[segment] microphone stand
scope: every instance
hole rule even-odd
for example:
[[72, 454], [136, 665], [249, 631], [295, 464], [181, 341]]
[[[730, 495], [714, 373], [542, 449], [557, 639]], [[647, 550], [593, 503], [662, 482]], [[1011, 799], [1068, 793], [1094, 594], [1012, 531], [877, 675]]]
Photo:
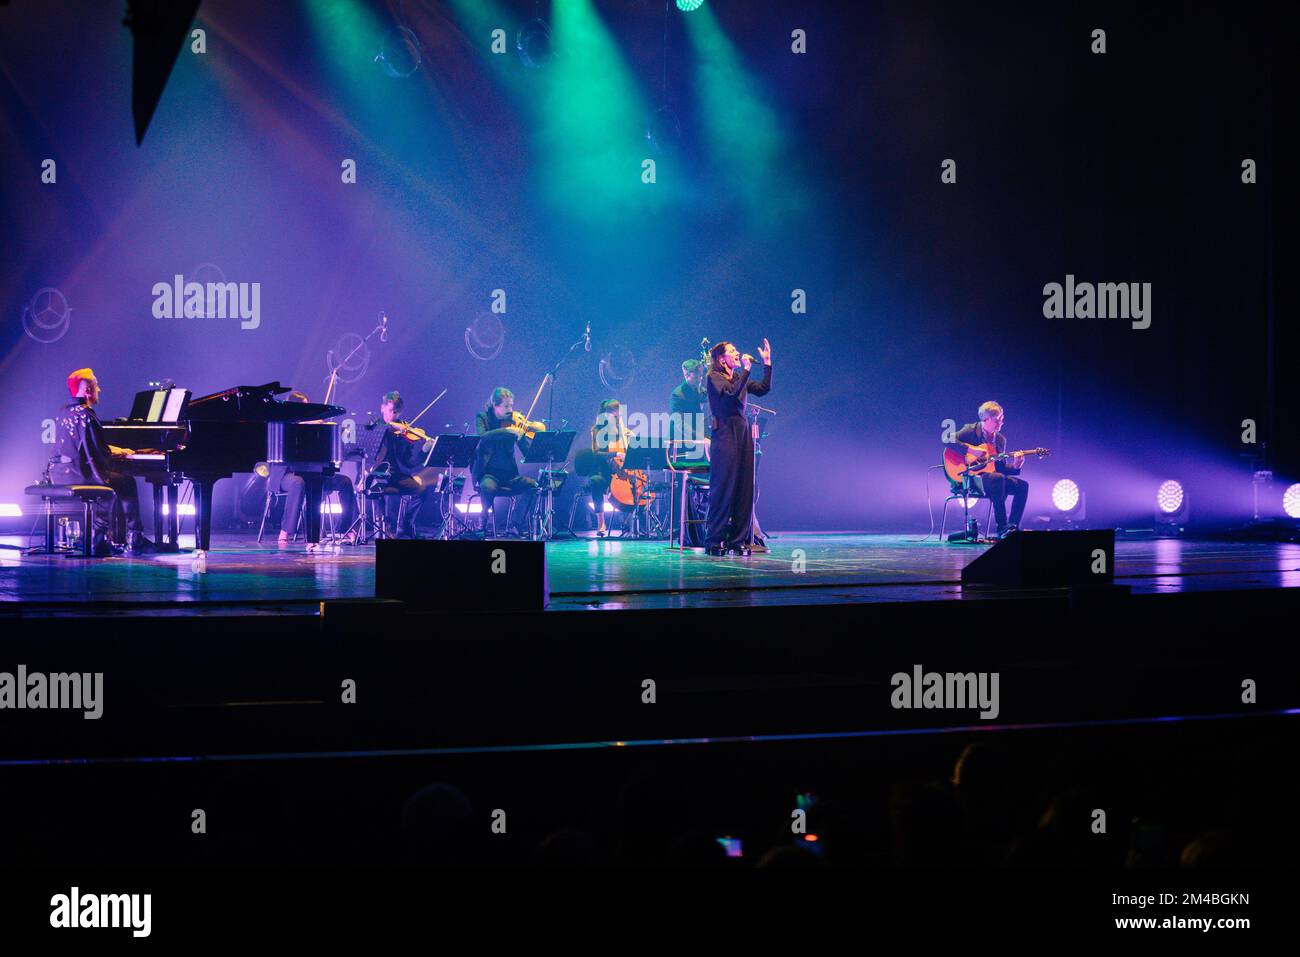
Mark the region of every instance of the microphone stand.
[[349, 354], [331, 368], [324, 404], [328, 405], [337, 379], [338, 372], [377, 332], [381, 332], [386, 326], [381, 322], [365, 336]]
[[551, 382], [552, 388], [548, 398], [548, 408], [547, 423], [554, 423], [554, 411], [555, 385], [558, 372], [563, 364], [579, 347], [584, 346], [587, 340], [585, 335], [578, 340], [563, 353], [547, 374]]
[[[761, 453], [760, 445], [763, 432], [762, 426], [763, 414], [774, 416], [778, 413], [774, 410], [765, 408], [755, 403], [747, 403], [746, 410], [749, 426], [753, 430], [754, 444], [751, 513], [751, 526], [749, 540], [751, 546], [757, 543], [758, 539], [763, 536], [757, 520], [756, 507], [759, 494], [757, 475], [759, 460]], [[749, 416], [752, 409], [752, 417]]]

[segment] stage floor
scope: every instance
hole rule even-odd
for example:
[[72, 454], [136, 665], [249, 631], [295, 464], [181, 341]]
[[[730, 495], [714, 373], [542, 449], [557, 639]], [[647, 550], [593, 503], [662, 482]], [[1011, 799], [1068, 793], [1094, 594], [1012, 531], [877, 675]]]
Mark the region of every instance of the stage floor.
[[[719, 559], [694, 551], [683, 553], [668, 549], [665, 542], [582, 539], [551, 542], [546, 546], [552, 610], [755, 606], [960, 599], [960, 570], [987, 546], [951, 545], [898, 535], [782, 533], [773, 536], [769, 554]], [[78, 613], [83, 603], [96, 603], [104, 614], [311, 614], [320, 600], [374, 597], [374, 548], [344, 546], [307, 554], [304, 546], [257, 545], [252, 535], [215, 535], [206, 573], [194, 572], [190, 553], [90, 560], [52, 556], [28, 556], [11, 547], [0, 550], [0, 615]], [[1217, 540], [1120, 538], [1116, 544], [1116, 581], [1140, 593], [1292, 587], [1300, 584], [1300, 544]], [[9, 536], [0, 541], [10, 545], [25, 544], [25, 537]]]

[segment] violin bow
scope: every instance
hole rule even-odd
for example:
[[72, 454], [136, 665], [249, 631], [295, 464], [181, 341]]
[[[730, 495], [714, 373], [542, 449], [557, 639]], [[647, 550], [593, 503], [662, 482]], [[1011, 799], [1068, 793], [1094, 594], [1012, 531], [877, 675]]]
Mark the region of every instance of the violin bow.
[[550, 377], [549, 371], [544, 377], [537, 390], [525, 418], [531, 421], [531, 417], [538, 401], [545, 386]]
[[439, 395], [432, 400], [413, 418], [407, 422], [407, 426], [413, 426], [417, 420], [423, 416], [428, 410], [446, 394], [448, 390], [444, 389]]

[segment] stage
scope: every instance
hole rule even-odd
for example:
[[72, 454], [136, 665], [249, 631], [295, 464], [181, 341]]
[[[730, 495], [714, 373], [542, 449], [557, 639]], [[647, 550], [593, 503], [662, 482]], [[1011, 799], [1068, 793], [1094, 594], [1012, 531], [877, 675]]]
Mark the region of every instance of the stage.
[[[990, 547], [945, 544], [897, 535], [777, 533], [767, 555], [722, 558], [668, 549], [666, 541], [571, 540], [546, 543], [550, 608], [514, 612], [474, 607], [429, 614], [406, 602], [375, 599], [375, 548], [256, 545], [253, 536], [223, 536], [208, 556], [207, 573], [194, 572], [191, 553], [91, 560], [0, 552], [0, 614], [6, 617], [8, 660], [35, 670], [103, 671], [114, 695], [108, 720], [88, 722], [66, 741], [54, 724], [36, 722], [22, 749], [27, 757], [121, 754], [200, 754], [400, 747], [484, 747], [589, 740], [670, 739], [775, 733], [813, 734], [952, 724], [954, 714], [892, 711], [888, 677], [917, 665], [1000, 672], [1008, 688], [998, 725], [1240, 712], [1239, 676], [1268, 676], [1271, 705], [1293, 704], [1293, 651], [1258, 621], [1292, 618], [1300, 605], [1300, 544], [1120, 537], [1114, 586], [1078, 588], [962, 588], [961, 569]], [[364, 708], [338, 709], [339, 676], [356, 679], [365, 691]], [[647, 675], [659, 682], [661, 706], [643, 708], [638, 691]], [[438, 586], [438, 568], [428, 568], [429, 589]]]
[[[667, 542], [585, 538], [550, 541], [546, 547], [552, 611], [684, 608], [961, 600], [960, 569], [990, 546], [955, 545], [911, 536], [851, 533], [777, 533], [767, 554], [718, 559], [694, 550], [683, 552], [667, 548]], [[164, 615], [317, 613], [322, 601], [374, 597], [374, 546], [325, 546], [310, 554], [301, 542], [278, 548], [272, 540], [259, 546], [252, 535], [217, 536], [204, 574], [193, 570], [192, 552], [100, 559], [28, 555], [9, 547], [0, 550], [0, 616], [83, 613], [91, 603], [102, 613]], [[1199, 539], [1120, 538], [1116, 541], [1116, 582], [1139, 594], [1272, 588], [1300, 585], [1300, 544]], [[14, 546], [26, 540], [6, 535], [0, 542]]]

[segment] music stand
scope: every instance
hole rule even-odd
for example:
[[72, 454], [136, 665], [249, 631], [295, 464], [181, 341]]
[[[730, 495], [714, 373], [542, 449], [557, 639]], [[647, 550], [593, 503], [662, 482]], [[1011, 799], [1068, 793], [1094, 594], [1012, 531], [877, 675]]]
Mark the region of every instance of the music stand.
[[[659, 470], [668, 468], [665, 448], [658, 445], [630, 445], [624, 456], [623, 472], [638, 471], [645, 473], [654, 470]], [[658, 533], [656, 529], [647, 528], [642, 531], [641, 520], [642, 516], [652, 518], [654, 514], [648, 511], [648, 503], [642, 501], [647, 492], [649, 484], [647, 473], [647, 483], [645, 488], [634, 488], [634, 506], [631, 514], [632, 538], [649, 538]]]
[[[554, 463], [565, 463], [577, 433], [573, 431], [537, 431], [523, 457], [524, 464], [545, 464], [544, 474], [546, 479], [542, 492], [545, 504], [539, 521], [533, 528], [533, 540], [554, 538], [553, 518], [554, 514], [554, 496], [556, 489], [555, 478], [558, 474]], [[562, 474], [567, 479], [567, 471]]]
[[355, 442], [345, 449], [345, 458], [354, 457], [354, 452], [360, 450], [361, 458], [357, 484], [354, 489], [358, 507], [357, 517], [349, 528], [344, 533], [344, 537], [356, 530], [355, 544], [362, 545], [369, 543], [371, 534], [383, 532], [383, 524], [372, 517], [370, 508], [371, 500], [366, 494], [371, 468], [387, 431], [386, 423], [373, 422], [355, 429]]
[[[452, 530], [457, 519], [455, 508], [459, 490], [451, 473], [455, 470], [470, 469], [476, 455], [480, 440], [479, 435], [457, 434], [442, 434], [433, 437], [431, 447], [425, 458], [424, 467], [446, 470], [438, 488], [442, 526], [439, 538], [450, 541], [453, 537]], [[466, 521], [460, 520], [463, 532], [467, 526]]]

